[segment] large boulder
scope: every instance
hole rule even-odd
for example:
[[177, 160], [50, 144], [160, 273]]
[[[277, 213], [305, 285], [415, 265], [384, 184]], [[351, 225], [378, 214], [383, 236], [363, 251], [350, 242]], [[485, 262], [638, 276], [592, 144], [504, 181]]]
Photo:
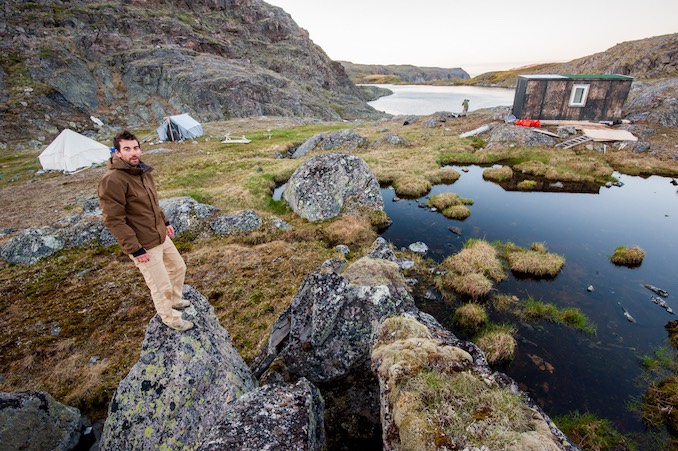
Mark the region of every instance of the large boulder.
[[306, 155], [318, 147], [324, 150], [330, 150], [340, 148], [350, 150], [354, 150], [367, 144], [367, 139], [357, 134], [354, 130], [346, 129], [328, 133], [323, 133], [315, 135], [299, 146], [293, 151], [289, 158], [295, 159], [300, 158]]
[[216, 208], [210, 205], [200, 203], [189, 197], [176, 197], [167, 199], [163, 199], [159, 201], [160, 206], [163, 210], [169, 222], [173, 225], [176, 234], [189, 230], [198, 229], [202, 228], [209, 218], [216, 212]]
[[282, 196], [296, 213], [312, 222], [329, 219], [337, 216], [344, 210], [349, 211], [358, 210], [362, 208], [383, 210], [383, 202], [378, 181], [368, 165], [359, 157], [347, 154], [337, 153], [329, 153], [316, 156], [303, 163], [293, 174], [287, 184]]
[[219, 215], [210, 222], [210, 227], [213, 232], [219, 235], [230, 235], [242, 232], [252, 231], [260, 228], [263, 222], [254, 210], [246, 210], [244, 211], [228, 214]]
[[81, 436], [81, 416], [78, 409], [64, 405], [54, 400], [49, 394], [42, 392], [28, 392], [24, 393], [0, 393], [0, 447], [4, 450], [47, 450], [64, 451], [74, 449]]
[[182, 333], [173, 330], [164, 325], [156, 314], [150, 322], [142, 347], [140, 358], [119, 385], [109, 407], [109, 414], [106, 420], [100, 446], [102, 450], [173, 448], [190, 447], [204, 440], [213, 427], [222, 423], [226, 408], [243, 394], [254, 389], [257, 385], [244, 361], [232, 344], [227, 331], [221, 327], [212, 307], [198, 291], [185, 285], [184, 296], [193, 305], [185, 310], [183, 317], [194, 322], [195, 328]]

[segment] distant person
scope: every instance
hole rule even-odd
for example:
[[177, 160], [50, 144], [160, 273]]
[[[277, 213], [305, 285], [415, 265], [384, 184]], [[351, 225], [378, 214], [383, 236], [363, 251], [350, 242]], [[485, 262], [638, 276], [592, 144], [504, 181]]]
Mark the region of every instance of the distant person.
[[97, 187], [103, 214], [103, 222], [113, 235], [125, 254], [129, 255], [141, 272], [150, 291], [155, 308], [163, 323], [171, 328], [182, 332], [192, 328], [194, 323], [182, 319], [181, 309], [190, 306], [189, 302], [181, 297], [186, 269], [185, 263], [172, 241], [175, 232], [159, 205], [157, 192], [151, 173], [153, 168], [141, 161], [141, 148], [137, 137], [129, 131], [122, 131], [113, 140], [114, 152], [107, 164], [108, 170]]
[[467, 116], [469, 105], [469, 99], [464, 99], [462, 103], [462, 107], [463, 107], [461, 115], [463, 116]]

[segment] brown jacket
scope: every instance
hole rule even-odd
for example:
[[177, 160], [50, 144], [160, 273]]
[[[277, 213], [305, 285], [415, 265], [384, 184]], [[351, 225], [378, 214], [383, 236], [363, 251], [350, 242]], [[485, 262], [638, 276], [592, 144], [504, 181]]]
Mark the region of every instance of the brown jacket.
[[115, 155], [109, 159], [107, 166], [108, 170], [100, 182], [98, 188], [98, 193], [103, 214], [103, 222], [116, 239], [124, 253], [137, 256], [145, 253], [145, 249], [150, 249], [163, 243], [166, 237], [166, 226], [169, 222], [159, 205], [156, 188], [151, 173], [152, 167], [142, 162], [136, 167], [130, 166]]

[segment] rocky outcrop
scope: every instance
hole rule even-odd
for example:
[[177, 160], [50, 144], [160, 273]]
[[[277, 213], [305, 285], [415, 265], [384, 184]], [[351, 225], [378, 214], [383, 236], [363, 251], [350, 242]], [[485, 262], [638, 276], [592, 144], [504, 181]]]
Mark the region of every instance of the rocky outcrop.
[[626, 114], [626, 118], [634, 122], [643, 121], [660, 125], [664, 127], [674, 127], [678, 126], [678, 78], [674, 78], [655, 82], [634, 82], [632, 86], [624, 106], [624, 110]]
[[323, 401], [317, 388], [303, 378], [290, 386], [278, 384], [259, 388], [250, 371], [232, 344], [227, 331], [221, 327], [212, 307], [198, 291], [189, 286], [184, 286], [184, 298], [191, 302], [191, 306], [184, 310], [183, 316], [193, 322], [196, 327], [186, 332], [180, 333], [164, 326], [156, 315], [149, 324], [138, 361], [119, 385], [110, 405], [99, 448], [103, 450], [138, 449], [198, 449], [202, 450], [235, 449], [253, 450], [268, 449], [316, 450], [325, 448], [323, 416]]
[[521, 147], [542, 146], [554, 146], [558, 142], [549, 136], [536, 132], [527, 127], [523, 127], [506, 124], [501, 124], [491, 129], [490, 137], [487, 141], [486, 148], [491, 149], [491, 148], [512, 147], [517, 146]]
[[349, 154], [329, 153], [316, 156], [306, 161], [293, 173], [283, 193], [282, 197], [296, 213], [311, 222], [328, 219], [335, 217], [343, 211], [352, 211], [362, 209], [374, 209], [383, 210], [383, 201], [377, 179], [368, 166], [361, 158]]
[[192, 305], [184, 311], [183, 317], [194, 322], [195, 327], [187, 332], [181, 333], [166, 327], [156, 314], [149, 324], [142, 347], [140, 358], [120, 384], [109, 406], [109, 412], [102, 435], [100, 450], [171, 448], [188, 447], [205, 439], [213, 426], [221, 423], [225, 408], [242, 395], [256, 388], [256, 384], [243, 360], [231, 343], [228, 333], [221, 327], [211, 306], [204, 297], [190, 286], [184, 292], [184, 298], [189, 300]]
[[332, 61], [283, 10], [258, 0], [207, 1], [101, 2], [42, 0], [29, 4], [16, 0], [3, 1], [0, 17], [0, 53], [13, 56], [3, 60], [0, 76], [0, 101], [4, 102], [0, 114], [4, 125], [0, 141], [7, 142], [46, 134], [55, 134], [66, 126], [80, 132], [99, 129], [89, 118], [91, 114], [103, 121], [105, 127], [133, 126], [157, 122], [167, 115], [188, 112], [201, 121], [260, 115], [315, 117], [334, 120], [381, 115], [361, 100], [362, 93], [351, 81], [340, 64]]
[[5, 450], [44, 450], [67, 451], [75, 448], [81, 438], [81, 416], [78, 409], [64, 405], [54, 400], [49, 394], [42, 392], [28, 392], [24, 393], [0, 393], [0, 447]]
[[[83, 213], [69, 216], [56, 223], [53, 227], [31, 228], [19, 232], [0, 246], [0, 258], [12, 264], [33, 264], [42, 258], [48, 257], [67, 247], [87, 245], [96, 245], [107, 246], [115, 244], [116, 240], [103, 223], [97, 199], [90, 199], [85, 202]], [[223, 213], [211, 205], [202, 204], [189, 197], [177, 197], [160, 200], [160, 205], [177, 234], [189, 231], [197, 235], [207, 235], [211, 234], [226, 235], [252, 231], [263, 226], [263, 221], [254, 210], [231, 213]], [[273, 218], [269, 225], [271, 228], [285, 230], [291, 226], [278, 218]]]
[[[475, 430], [487, 433], [506, 433], [527, 449], [576, 449], [533, 402], [520, 394], [515, 383], [505, 375], [491, 371], [483, 354], [473, 343], [462, 341], [446, 330], [431, 316], [418, 311], [408, 291], [406, 282], [397, 264], [377, 257], [396, 258], [384, 240], [378, 240], [369, 256], [363, 257], [342, 270], [342, 265], [330, 263], [307, 277], [291, 304], [274, 325], [266, 348], [252, 363], [253, 373], [263, 382], [284, 380], [289, 383], [304, 377], [319, 386], [326, 403], [326, 424], [329, 446], [333, 449], [349, 449], [370, 446], [377, 449], [427, 449], [439, 445], [447, 430], [436, 426], [436, 419], [419, 421], [422, 413], [413, 405], [403, 401], [409, 387], [403, 383], [418, 371], [437, 372], [447, 376], [462, 372], [478, 390], [496, 390], [516, 401], [512, 406], [525, 413], [526, 422], [513, 426], [508, 422], [491, 431], [480, 427], [477, 413], [459, 402], [454, 407], [458, 412], [447, 410], [447, 414], [465, 418], [461, 435], [445, 438], [445, 444], [454, 449], [469, 445], [480, 446], [484, 443], [463, 438]], [[437, 387], [429, 399], [436, 399], [452, 388]], [[366, 432], [378, 434], [377, 444]], [[428, 441], [409, 440], [412, 434]], [[450, 397], [468, 396], [453, 392]], [[407, 418], [417, 421], [407, 426]]]

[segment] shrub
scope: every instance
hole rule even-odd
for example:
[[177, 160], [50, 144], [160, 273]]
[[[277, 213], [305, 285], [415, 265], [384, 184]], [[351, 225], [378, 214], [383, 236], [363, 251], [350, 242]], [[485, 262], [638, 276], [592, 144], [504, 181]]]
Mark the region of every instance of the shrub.
[[639, 247], [633, 247], [629, 248], [622, 246], [618, 246], [615, 251], [610, 257], [611, 262], [616, 265], [631, 267], [636, 267], [641, 265], [643, 261], [645, 254], [643, 250]]

